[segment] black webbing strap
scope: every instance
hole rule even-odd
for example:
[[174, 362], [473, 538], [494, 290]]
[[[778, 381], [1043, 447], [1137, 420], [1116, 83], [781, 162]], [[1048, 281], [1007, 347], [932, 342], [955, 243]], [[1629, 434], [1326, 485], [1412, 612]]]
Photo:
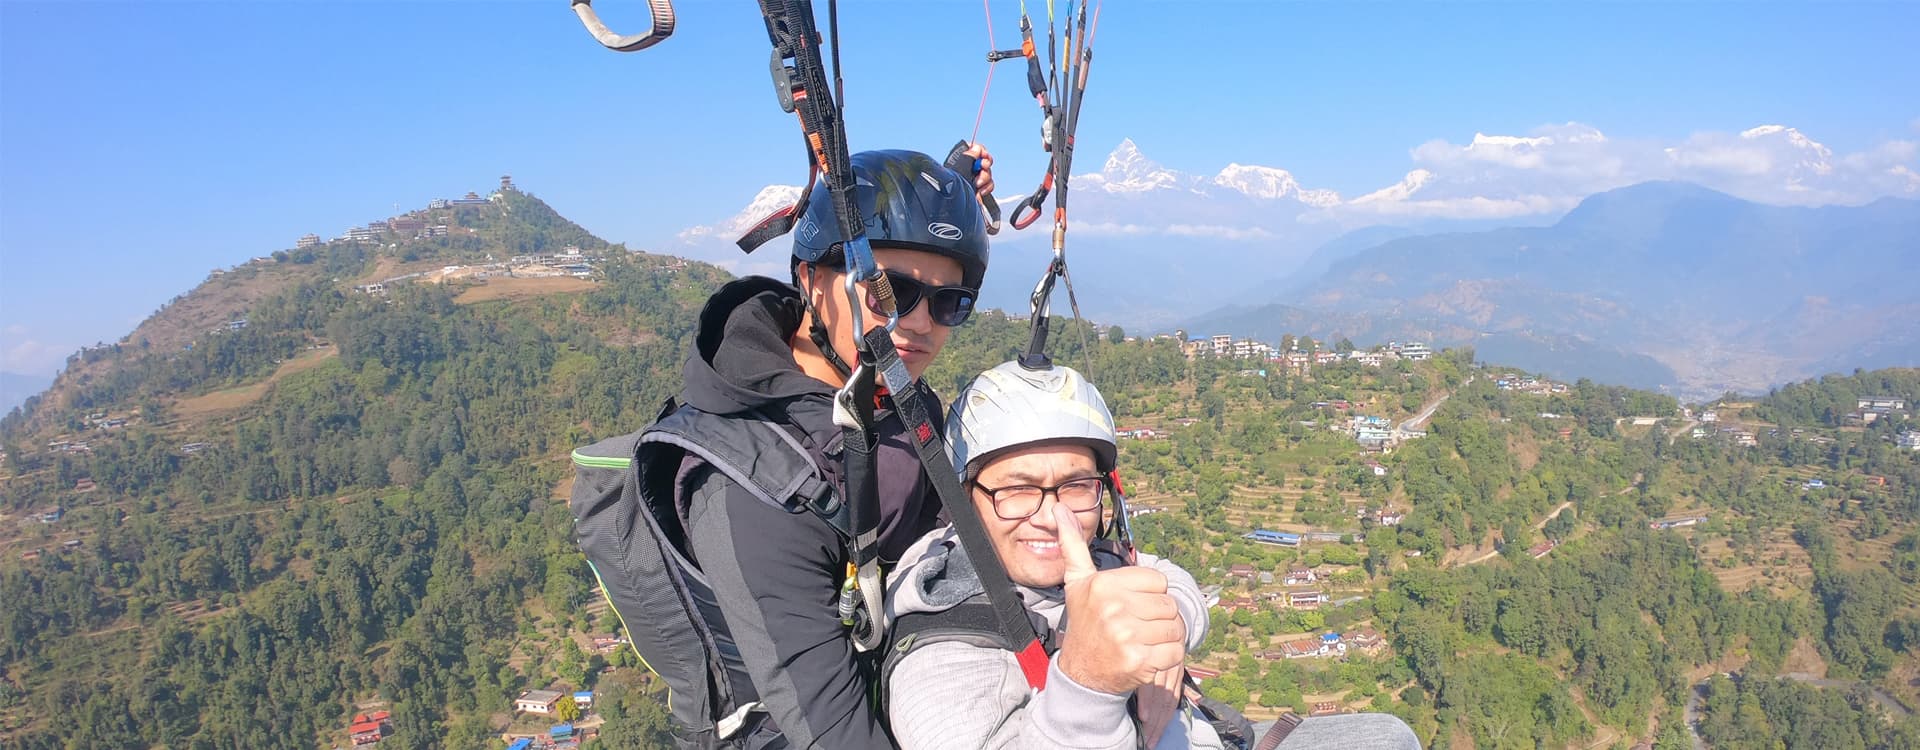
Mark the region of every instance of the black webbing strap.
[[[821, 37], [815, 25], [812, 0], [759, 0], [773, 50], [769, 68], [781, 108], [799, 116], [810, 163], [826, 186], [845, 241], [844, 251], [849, 275], [871, 281], [879, 275], [864, 233], [864, 223], [853, 195], [855, 182], [842, 114], [820, 53]], [[879, 296], [891, 306], [891, 291], [880, 281]]]
[[945, 448], [915, 393], [914, 381], [899, 357], [886, 328], [875, 327], [864, 336], [868, 351], [875, 359], [875, 366], [888, 389], [897, 414], [910, 433], [911, 440], [925, 470], [975, 568], [992, 608], [999, 631], [1011, 646], [1031, 688], [1044, 688], [1049, 657], [1005, 568], [1000, 561], [983, 522], [960, 482]]
[[857, 581], [857, 592], [863, 601], [864, 620], [856, 613], [842, 613], [848, 620], [857, 649], [864, 652], [874, 650], [884, 643], [885, 632], [881, 626], [884, 586], [879, 568], [879, 546], [877, 520], [880, 508], [876, 456], [876, 440], [871, 428], [874, 422], [875, 384], [872, 369], [863, 366], [851, 374], [847, 388], [835, 395], [843, 402], [836, 407], [850, 410], [859, 426], [842, 425], [844, 476], [851, 530], [848, 547], [850, 563]]

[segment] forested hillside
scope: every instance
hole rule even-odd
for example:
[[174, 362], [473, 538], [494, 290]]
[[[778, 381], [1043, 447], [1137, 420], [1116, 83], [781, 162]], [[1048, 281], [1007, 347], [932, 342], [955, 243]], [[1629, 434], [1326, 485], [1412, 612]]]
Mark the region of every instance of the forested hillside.
[[[559, 685], [594, 689], [600, 747], [658, 747], [663, 709], [629, 649], [597, 653], [589, 634], [616, 630], [572, 541], [564, 501], [572, 447], [642, 427], [677, 386], [695, 311], [726, 275], [714, 267], [609, 247], [527, 195], [508, 191], [493, 203], [424, 213], [456, 231], [287, 251], [221, 275], [162, 310], [125, 341], [82, 354], [51, 392], [0, 423], [0, 745], [11, 747], [303, 748], [344, 746], [349, 718], [374, 708], [392, 713], [383, 747], [501, 747], [501, 732], [546, 731], [512, 706], [522, 690]], [[1141, 544], [1184, 565], [1220, 596], [1206, 650], [1195, 659], [1212, 693], [1261, 717], [1282, 710], [1389, 710], [1406, 718], [1433, 747], [1464, 748], [1686, 746], [1688, 716], [1715, 747], [1920, 747], [1920, 595], [1920, 453], [1895, 446], [1920, 395], [1920, 372], [1896, 369], [1794, 384], [1757, 402], [1683, 406], [1666, 396], [1585, 382], [1557, 385], [1449, 350], [1429, 361], [1339, 362], [1300, 372], [1272, 363], [1186, 357], [1176, 342], [1058, 320], [1055, 359], [1091, 372], [1128, 433], [1121, 453]], [[604, 258], [590, 279], [543, 287], [510, 276], [415, 279], [372, 294], [365, 285], [425, 270], [570, 246]], [[988, 312], [963, 327], [927, 378], [944, 395], [1025, 344], [1025, 322]], [[1385, 450], [1361, 449], [1355, 431], [1372, 420], [1392, 426]], [[1299, 651], [1331, 633], [1352, 644], [1337, 654]], [[1284, 547], [1244, 538], [1257, 528], [1301, 537]], [[1904, 399], [1865, 422], [1860, 401]]]

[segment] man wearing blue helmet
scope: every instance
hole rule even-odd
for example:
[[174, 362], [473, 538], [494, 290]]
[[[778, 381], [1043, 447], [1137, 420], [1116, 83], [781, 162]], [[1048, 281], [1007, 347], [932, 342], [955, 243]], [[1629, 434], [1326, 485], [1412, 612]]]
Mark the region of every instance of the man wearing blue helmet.
[[[733, 715], [718, 718], [719, 729], [688, 744], [752, 747], [888, 748], [893, 746], [872, 704], [874, 660], [856, 651], [847, 621], [835, 609], [849, 564], [846, 534], [809, 509], [768, 497], [689, 450], [671, 476], [671, 491], [684, 520], [686, 552], [712, 595], [698, 607], [714, 638], [734, 694], [718, 703], [739, 708]], [[703, 308], [680, 402], [703, 417], [769, 422], [804, 448], [825, 484], [837, 497], [846, 497], [832, 401], [857, 357], [840, 245], [845, 239], [824, 186], [815, 187], [794, 227], [792, 284], [764, 277], [739, 278], [718, 290]], [[900, 317], [892, 342], [916, 382], [972, 308], [989, 261], [986, 224], [976, 192], [992, 189], [986, 170], [973, 182], [922, 153], [877, 150], [853, 155], [854, 193], [875, 258], [892, 283]], [[883, 409], [876, 417], [878, 517], [861, 524], [877, 533], [880, 558], [886, 566], [897, 560], [909, 544], [935, 526], [940, 504], [898, 416]], [[893, 398], [918, 398], [928, 413], [940, 413], [939, 399], [922, 384]], [[862, 284], [859, 294], [867, 327], [882, 322]], [[744, 464], [765, 463], [749, 455]]]

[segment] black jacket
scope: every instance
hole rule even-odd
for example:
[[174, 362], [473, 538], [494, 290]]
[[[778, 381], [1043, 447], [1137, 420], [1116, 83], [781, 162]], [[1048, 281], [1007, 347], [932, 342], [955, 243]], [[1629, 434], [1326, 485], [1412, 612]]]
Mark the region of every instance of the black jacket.
[[[844, 542], [828, 524], [808, 511], [793, 512], [764, 503], [694, 457], [681, 466], [677, 491], [688, 522], [688, 549], [710, 582], [759, 699], [792, 747], [849, 749], [893, 747], [871, 702], [873, 664], [856, 653], [835, 608], [848, 561]], [[727, 284], [712, 296], [701, 314], [694, 352], [686, 364], [681, 402], [718, 415], [750, 413], [797, 427], [822, 446], [839, 434], [831, 419], [832, 387], [801, 372], [787, 343], [799, 327], [804, 307], [796, 289], [769, 278], [750, 277]], [[939, 503], [898, 418], [884, 411], [878, 420], [881, 556], [889, 564], [938, 522]], [[939, 401], [923, 386], [917, 394], [930, 414], [940, 414]], [[838, 462], [830, 460], [823, 467], [838, 484]]]

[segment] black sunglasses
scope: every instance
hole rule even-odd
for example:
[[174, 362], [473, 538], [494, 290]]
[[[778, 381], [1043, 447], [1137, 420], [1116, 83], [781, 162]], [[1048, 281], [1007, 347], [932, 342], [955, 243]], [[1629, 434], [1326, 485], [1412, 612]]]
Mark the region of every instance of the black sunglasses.
[[[933, 287], [905, 274], [891, 270], [883, 272], [888, 280], [894, 293], [898, 315], [903, 318], [910, 314], [923, 299], [928, 300], [930, 318], [937, 324], [948, 327], [959, 326], [971, 316], [977, 297], [977, 290], [962, 286], [947, 286]], [[866, 296], [866, 305], [873, 314], [882, 316], [886, 314], [870, 291]]]

